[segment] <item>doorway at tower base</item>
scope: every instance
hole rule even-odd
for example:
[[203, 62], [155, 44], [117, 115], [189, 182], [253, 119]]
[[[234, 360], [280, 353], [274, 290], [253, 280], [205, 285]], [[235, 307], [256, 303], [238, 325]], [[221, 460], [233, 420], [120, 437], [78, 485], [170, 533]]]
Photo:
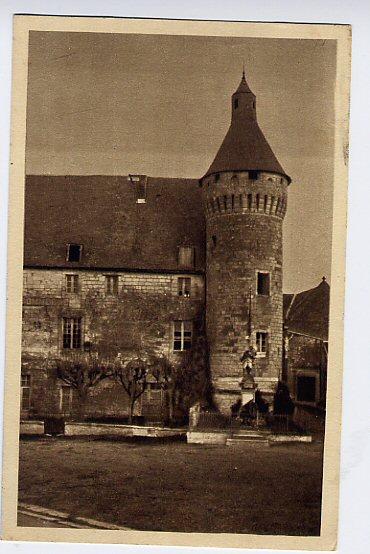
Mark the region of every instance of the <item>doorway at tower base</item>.
[[[231, 415], [231, 406], [240, 400], [241, 401], [246, 399], [241, 397], [244, 395], [241, 387], [241, 377], [221, 377], [213, 380], [214, 395], [213, 396], [214, 402], [218, 410], [223, 414], [229, 416]], [[254, 377], [255, 387], [257, 389], [261, 392], [264, 400], [268, 402], [272, 409], [273, 399], [278, 381], [278, 377]]]

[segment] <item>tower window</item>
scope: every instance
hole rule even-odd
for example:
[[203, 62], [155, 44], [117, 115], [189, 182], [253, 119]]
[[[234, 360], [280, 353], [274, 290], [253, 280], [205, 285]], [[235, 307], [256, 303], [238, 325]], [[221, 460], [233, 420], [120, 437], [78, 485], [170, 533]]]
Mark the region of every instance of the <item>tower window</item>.
[[72, 244], [72, 243], [67, 245], [67, 261], [70, 262], [79, 262], [81, 261], [82, 249], [82, 245], [80, 244]]
[[266, 213], [267, 209], [268, 197], [266, 194], [264, 197], [264, 210]]
[[256, 210], [259, 211], [260, 197], [260, 195], [258, 194], [256, 194]]
[[249, 171], [249, 179], [253, 180], [257, 180], [259, 176], [259, 172], [256, 170], [253, 170]]
[[194, 267], [195, 256], [194, 253], [194, 249], [193, 247], [185, 246], [181, 246], [180, 248], [179, 246], [178, 257], [178, 263], [179, 267], [186, 269], [193, 269]]
[[216, 235], [212, 235], [212, 243], [213, 247], [216, 247], [217, 243], [217, 239]]
[[270, 274], [267, 272], [259, 272], [261, 271], [257, 272], [257, 294], [260, 295], [265, 296], [269, 296], [270, 294]]
[[220, 175], [221, 174], [217, 173], [215, 175], [215, 182], [218, 182], [220, 179]]
[[234, 109], [237, 109], [239, 104], [238, 98], [234, 99]]
[[192, 344], [192, 336], [193, 332], [192, 325], [192, 321], [174, 321], [173, 328], [173, 351], [183, 351], [191, 349]]
[[79, 289], [79, 275], [75, 274], [67, 274], [66, 276], [65, 274], [66, 286], [66, 292], [69, 293], [78, 293]]
[[259, 331], [257, 332], [256, 333], [256, 344], [257, 356], [260, 357], [265, 357], [267, 352], [268, 333], [264, 331]]
[[252, 194], [248, 194], [248, 209], [251, 210], [252, 206], [252, 201], [253, 199]]
[[81, 318], [69, 318], [65, 317], [67, 318], [63, 318], [63, 349], [80, 349], [81, 347], [82, 327], [81, 322]]
[[178, 296], [182, 296], [186, 298], [190, 297], [191, 289], [191, 278], [185, 277], [179, 277], [178, 280]]

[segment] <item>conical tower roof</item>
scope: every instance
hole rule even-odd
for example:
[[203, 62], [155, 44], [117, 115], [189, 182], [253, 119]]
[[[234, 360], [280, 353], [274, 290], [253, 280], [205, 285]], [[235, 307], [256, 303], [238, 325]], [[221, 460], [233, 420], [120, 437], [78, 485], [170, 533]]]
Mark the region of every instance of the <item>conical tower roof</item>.
[[232, 97], [232, 119], [230, 127], [219, 149], [213, 162], [207, 172], [205, 176], [215, 173], [230, 171], [246, 171], [251, 170], [264, 171], [276, 173], [286, 176], [290, 182], [291, 179], [286, 174], [273, 152], [257, 122], [255, 103], [256, 98], [247, 84], [244, 73], [238, 88]]

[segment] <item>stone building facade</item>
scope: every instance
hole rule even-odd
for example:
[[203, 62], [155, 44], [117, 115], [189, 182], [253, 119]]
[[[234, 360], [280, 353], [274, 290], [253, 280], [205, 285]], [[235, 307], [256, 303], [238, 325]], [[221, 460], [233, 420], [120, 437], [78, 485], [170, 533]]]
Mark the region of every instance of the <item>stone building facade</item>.
[[[163, 274], [120, 272], [103, 273], [95, 270], [85, 270], [37, 269], [24, 270], [22, 347], [23, 355], [22, 373], [24, 385], [32, 386], [32, 394], [22, 398], [22, 416], [42, 416], [53, 413], [62, 413], [67, 417], [77, 412], [79, 399], [73, 389], [57, 379], [54, 373], [48, 370], [49, 362], [67, 350], [88, 350], [108, 338], [108, 346], [117, 342], [122, 353], [149, 352], [164, 356], [175, 364], [184, 350], [186, 337], [192, 342], [197, 332], [198, 322], [203, 310], [204, 282], [202, 275], [190, 274]], [[86, 416], [94, 418], [124, 418], [128, 410], [128, 398], [121, 386], [109, 379], [91, 389], [86, 407]], [[163, 414], [154, 412], [152, 404], [161, 392], [152, 382], [136, 407], [136, 413], [155, 420], [160, 419]], [[180, 332], [180, 345], [174, 342]]]
[[[22, 414], [36, 417], [57, 408], [64, 414], [73, 413], [74, 393], [47, 371], [47, 358], [68, 350], [88, 350], [96, 344], [104, 333], [112, 339], [117, 336], [124, 348], [135, 350], [150, 348], [174, 360], [192, 348], [200, 320], [205, 316], [210, 358], [210, 369], [216, 404], [226, 414], [239, 394], [242, 369], [240, 358], [249, 343], [256, 345], [255, 379], [260, 389], [268, 398], [282, 374], [283, 352], [282, 225], [287, 206], [287, 191], [290, 180], [276, 158], [257, 123], [255, 96], [248, 87], [244, 73], [241, 82], [232, 98], [231, 123], [230, 128], [210, 168], [201, 179], [156, 178], [143, 175], [111, 176], [30, 176], [26, 178], [22, 358]], [[105, 381], [91, 392], [88, 408], [90, 416], [124, 416], [128, 410], [123, 391], [112, 382]], [[156, 393], [149, 388], [137, 411], [151, 413]]]

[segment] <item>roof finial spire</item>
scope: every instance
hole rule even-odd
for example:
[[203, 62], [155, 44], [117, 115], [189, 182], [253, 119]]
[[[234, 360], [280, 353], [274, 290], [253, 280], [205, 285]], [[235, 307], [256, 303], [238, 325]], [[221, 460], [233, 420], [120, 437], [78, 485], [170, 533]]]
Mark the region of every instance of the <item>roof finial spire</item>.
[[243, 68], [242, 75], [242, 79], [245, 80], [245, 63], [243, 60]]

